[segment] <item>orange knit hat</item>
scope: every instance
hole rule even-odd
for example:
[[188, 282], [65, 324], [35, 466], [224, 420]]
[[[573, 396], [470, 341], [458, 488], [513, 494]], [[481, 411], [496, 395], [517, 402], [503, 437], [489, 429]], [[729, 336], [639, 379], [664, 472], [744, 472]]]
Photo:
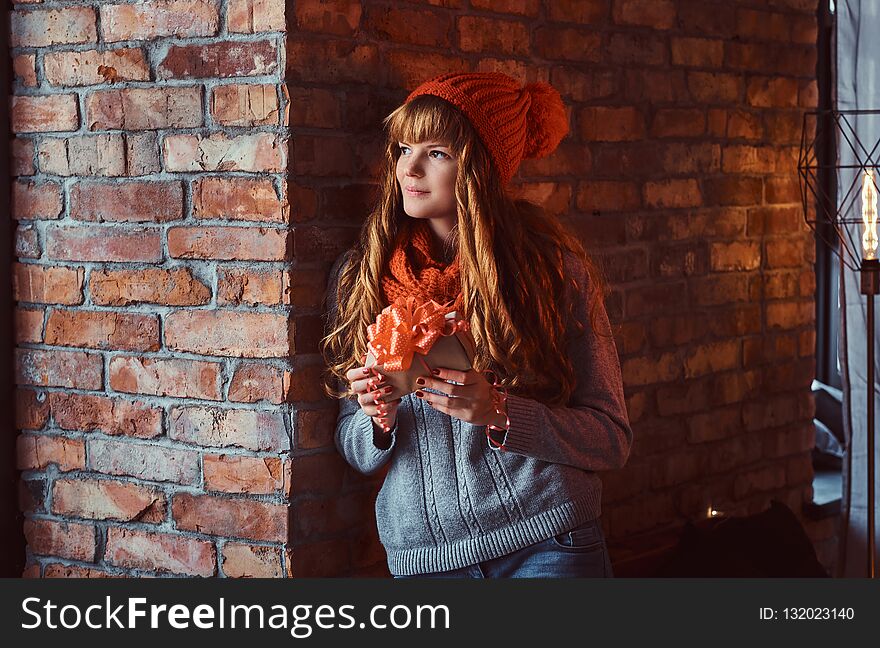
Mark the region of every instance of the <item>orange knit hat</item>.
[[523, 158], [541, 158], [552, 152], [569, 130], [568, 120], [564, 105], [558, 91], [548, 84], [541, 82], [522, 85], [515, 79], [501, 72], [468, 73], [454, 72], [438, 76], [421, 84], [407, 97], [406, 102], [418, 96], [427, 94], [437, 96], [453, 104], [465, 114], [477, 131], [499, 170], [503, 184], [509, 182]]

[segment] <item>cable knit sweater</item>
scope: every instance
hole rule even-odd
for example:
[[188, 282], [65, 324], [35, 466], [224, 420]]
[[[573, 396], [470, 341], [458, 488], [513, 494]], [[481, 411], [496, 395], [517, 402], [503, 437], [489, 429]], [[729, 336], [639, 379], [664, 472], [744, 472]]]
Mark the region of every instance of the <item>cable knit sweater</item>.
[[[549, 407], [537, 401], [510, 393], [507, 400], [510, 423], [504, 453], [491, 447], [484, 428], [449, 416], [410, 394], [402, 398], [388, 448], [382, 450], [374, 444], [374, 425], [355, 398], [341, 399], [335, 435], [336, 448], [353, 468], [365, 475], [388, 469], [374, 508], [379, 536], [385, 549], [390, 572], [395, 575], [411, 575], [455, 569], [505, 555], [558, 534], [600, 516], [602, 487], [598, 471], [619, 469], [627, 462], [633, 438], [625, 405], [620, 366], [613, 338], [593, 335], [584, 294], [574, 312], [587, 329], [569, 342], [567, 349], [577, 373], [577, 385], [567, 407]], [[347, 255], [343, 253], [332, 268], [326, 301], [329, 313], [336, 309], [336, 289], [339, 271]], [[580, 285], [588, 289], [586, 270], [576, 256], [566, 253], [565, 272], [576, 275]], [[607, 335], [611, 331], [606, 312], [602, 306], [596, 322]]]

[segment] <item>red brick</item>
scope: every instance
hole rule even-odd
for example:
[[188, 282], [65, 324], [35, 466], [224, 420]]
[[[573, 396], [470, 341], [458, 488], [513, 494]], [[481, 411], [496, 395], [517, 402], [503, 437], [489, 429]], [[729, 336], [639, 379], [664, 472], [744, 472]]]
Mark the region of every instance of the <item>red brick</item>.
[[288, 336], [287, 315], [268, 313], [256, 313], [244, 311], [202, 311], [177, 311], [169, 314], [165, 320], [165, 341], [167, 349], [210, 355], [259, 358], [286, 357], [290, 351]]
[[157, 66], [157, 77], [161, 79], [182, 78], [220, 78], [275, 74], [277, 70], [277, 54], [276, 45], [273, 40], [240, 42], [234, 41], [222, 41], [196, 45], [170, 45], [167, 53]]
[[10, 47], [44, 47], [59, 44], [97, 42], [95, 9], [88, 7], [66, 7], [59, 9], [24, 11], [12, 11], [10, 15]]
[[[661, 315], [651, 318], [651, 325], [647, 331], [651, 346], [655, 348], [678, 347], [686, 344], [698, 342], [707, 337], [709, 328], [706, 316], [690, 314], [686, 315], [674, 314], [665, 316]], [[642, 308], [645, 307], [641, 304], [636, 304]]]
[[297, 226], [293, 232], [293, 257], [301, 262], [314, 261], [327, 261], [331, 262], [350, 247], [350, 230], [343, 228], [324, 228], [305, 226]]
[[675, 3], [669, 0], [616, 0], [613, 4], [612, 15], [614, 22], [618, 24], [644, 26], [659, 30], [671, 29], [675, 23], [676, 13]]
[[232, 493], [265, 494], [270, 495], [290, 487], [290, 460], [283, 461], [277, 457], [250, 457], [246, 456], [205, 454], [203, 460], [205, 490]]
[[630, 66], [668, 66], [668, 47], [664, 38], [657, 33], [651, 32], [626, 32], [622, 33], [610, 33], [605, 51], [605, 58], [616, 61], [619, 65]]
[[723, 172], [731, 174], [741, 173], [746, 174], [769, 174], [776, 171], [776, 159], [778, 152], [775, 147], [762, 147], [738, 145], [724, 147], [722, 168]]
[[280, 578], [284, 577], [281, 561], [281, 555], [278, 547], [249, 545], [229, 542], [223, 544], [221, 563], [225, 576], [235, 578]]
[[170, 439], [201, 446], [220, 447], [236, 446], [256, 451], [269, 451], [276, 452], [289, 449], [289, 443], [281, 413], [247, 409], [225, 409], [214, 407], [190, 406], [188, 407], [173, 407], [170, 411], [168, 436]]
[[500, 13], [504, 13], [516, 15], [537, 17], [540, 5], [539, 0], [471, 0], [471, 6], [476, 9]]
[[18, 429], [40, 430], [46, 425], [49, 415], [49, 401], [44, 392], [38, 392], [33, 390], [20, 388], [16, 390], [15, 424]]
[[15, 340], [17, 344], [24, 343], [41, 343], [43, 340], [43, 325], [45, 309], [28, 309], [16, 308], [14, 315]]
[[327, 280], [326, 273], [318, 270], [303, 268], [292, 268], [290, 272], [290, 303], [299, 308], [307, 308], [319, 306], [327, 287]]
[[759, 139], [763, 138], [764, 130], [761, 120], [761, 115], [742, 109], [736, 109], [729, 112], [727, 117], [726, 126], [726, 133], [729, 138]]
[[684, 359], [685, 379], [736, 368], [740, 365], [740, 340], [728, 340], [695, 347]]
[[261, 272], [238, 268], [218, 268], [218, 290], [217, 301], [218, 305], [277, 305], [282, 304], [284, 272], [277, 270], [272, 270]]
[[533, 30], [533, 51], [543, 58], [564, 60], [578, 62], [599, 62], [601, 58], [601, 45], [602, 41], [600, 33], [590, 33], [578, 29], [563, 27], [540, 26]]
[[[398, 87], [414, 88], [427, 78], [431, 78], [440, 69], [469, 69], [472, 64], [463, 57], [425, 51], [414, 58], [411, 52], [390, 50], [382, 57], [388, 61], [380, 70], [377, 51], [359, 45], [354, 51], [359, 57], [358, 61], [364, 69], [365, 78], [373, 78], [369, 75], [387, 75], [388, 83]], [[315, 74], [324, 77], [348, 77], [347, 71], [340, 66], [334, 66], [329, 71], [317, 68]], [[291, 48], [289, 44], [288, 51], [288, 60], [299, 60], [289, 58], [293, 55], [314, 56], [314, 53]], [[344, 45], [332, 46], [331, 54], [339, 53], [344, 57]], [[307, 77], [301, 80], [310, 82]], [[319, 66], [319, 63], [313, 61], [314, 65]], [[337, 83], [330, 80], [325, 83]]]
[[282, 229], [210, 226], [208, 227], [175, 227], [168, 230], [168, 253], [175, 258], [233, 260], [280, 261], [287, 259], [287, 244], [288, 232]]
[[129, 393], [186, 398], [196, 398], [219, 401], [223, 399], [220, 387], [222, 366], [220, 363], [170, 358], [143, 358], [128, 356], [117, 356], [111, 359], [109, 367], [109, 383], [112, 390]]
[[160, 534], [119, 527], [109, 527], [107, 536], [106, 559], [108, 563], [131, 569], [137, 569], [205, 577], [215, 576], [216, 571], [216, 554], [213, 542], [182, 536], [178, 534]]
[[622, 364], [622, 372], [627, 385], [646, 385], [677, 380], [682, 374], [682, 366], [680, 358], [674, 353], [666, 353], [654, 358], [641, 357], [625, 360]]
[[647, 182], [644, 187], [644, 201], [647, 206], [658, 208], [673, 208], [694, 207], [702, 205], [702, 198], [697, 180], [692, 179], [673, 179], [655, 182]]
[[691, 282], [694, 304], [702, 306], [713, 306], [745, 301], [749, 301], [749, 287], [748, 276], [739, 274], [730, 274], [722, 274], [696, 278]]
[[55, 227], [46, 230], [47, 254], [50, 259], [105, 262], [122, 261], [137, 262], [157, 262], [162, 260], [162, 253], [160, 233], [157, 229], [139, 228], [127, 228], [89, 225], [89, 226]]
[[297, 449], [310, 449], [333, 446], [334, 442], [333, 438], [336, 424], [336, 413], [335, 408], [331, 410], [307, 410], [299, 409], [296, 414], [295, 436]]
[[551, 70], [551, 83], [560, 93], [564, 97], [568, 97], [575, 101], [590, 101], [607, 97], [613, 95], [618, 82], [617, 77], [607, 71], [595, 70], [580, 70], [563, 67], [556, 67]]
[[62, 138], [43, 138], [39, 144], [37, 153], [40, 170], [46, 173], [64, 176], [119, 176], [127, 174], [126, 161], [126, 146], [122, 134], [100, 134]]
[[[290, 38], [286, 39], [287, 51], [286, 61], [298, 61], [296, 65], [288, 66], [286, 74], [291, 80], [317, 84], [363, 83], [363, 79], [378, 78], [385, 74], [384, 66], [379, 59], [377, 44], [363, 44], [347, 40], [299, 40], [294, 33]], [[415, 60], [411, 53], [407, 52], [404, 57], [412, 64]], [[394, 59], [393, 55], [389, 61], [391, 69], [400, 69], [393, 65]]]
[[94, 519], [110, 519], [124, 521], [136, 521], [148, 523], [158, 523], [164, 519], [166, 503], [164, 494], [159, 489], [139, 486], [131, 483], [113, 480], [75, 479], [55, 479], [53, 487], [52, 513]]
[[39, 96], [12, 96], [11, 101], [11, 130], [16, 133], [29, 132], [71, 131], [79, 128], [79, 118], [76, 94], [58, 94]]
[[288, 511], [285, 505], [240, 499], [231, 500], [220, 497], [191, 495], [186, 493], [177, 493], [172, 501], [172, 512], [177, 528], [213, 535], [243, 538], [260, 541], [284, 542], [287, 538], [287, 523]]
[[83, 303], [83, 290], [84, 270], [80, 268], [57, 267], [32, 264], [24, 264], [14, 263], [13, 268], [13, 291], [14, 299], [21, 302], [44, 303], [74, 305]]
[[216, 133], [206, 137], [185, 134], [165, 136], [163, 143], [163, 157], [166, 171], [230, 171], [277, 172], [285, 169], [287, 148], [285, 143], [272, 133], [256, 133], [234, 136], [229, 136], [223, 133]]
[[199, 453], [181, 448], [171, 448], [96, 438], [89, 438], [88, 443], [89, 457], [88, 468], [103, 474], [129, 476], [145, 480], [169, 482], [197, 486], [200, 480]]
[[303, 578], [322, 577], [350, 573], [351, 563], [349, 555], [351, 544], [348, 540], [331, 539], [305, 544], [298, 544], [292, 548], [289, 563], [292, 577]]
[[289, 210], [283, 185], [279, 197], [271, 180], [263, 178], [207, 177], [200, 179], [193, 183], [193, 215], [198, 218], [213, 219], [227, 219], [282, 223], [287, 221]]
[[736, 8], [736, 28], [739, 35], [749, 39], [787, 42], [790, 38], [790, 23], [793, 17], [785, 14], [767, 11], [760, 11], [744, 8]]
[[89, 130], [101, 130], [112, 129], [135, 130], [197, 127], [203, 125], [201, 86], [187, 87], [128, 88], [117, 90], [97, 91], [89, 94], [86, 100], [86, 123]]
[[88, 561], [93, 560], [96, 546], [95, 541], [95, 530], [92, 525], [48, 520], [25, 519], [24, 524], [24, 533], [31, 552], [38, 555], [48, 555], [75, 560]]
[[85, 468], [85, 446], [82, 440], [53, 435], [18, 435], [17, 440], [17, 456], [16, 467], [20, 470], [43, 470], [51, 463], [57, 465], [59, 471], [64, 472], [74, 470], [80, 470]]
[[190, 306], [206, 304], [211, 300], [211, 289], [192, 274], [188, 267], [165, 268], [147, 268], [140, 270], [91, 270], [89, 288], [93, 303], [101, 305], [120, 306], [144, 303], [152, 303], [175, 306]]
[[721, 73], [692, 71], [687, 74], [687, 84], [693, 100], [699, 103], [735, 103], [741, 101], [744, 84], [743, 80], [739, 75]]
[[687, 303], [685, 285], [682, 281], [648, 287], [635, 287], [625, 291], [626, 311], [629, 316], [646, 315], [655, 316], [665, 314], [680, 312], [684, 309]]
[[93, 50], [64, 52], [46, 52], [43, 59], [44, 73], [49, 84], [59, 86], [79, 86], [126, 81], [150, 81], [149, 66], [141, 48], [122, 48], [106, 51]]
[[645, 124], [644, 119], [640, 112], [634, 107], [589, 107], [581, 110], [579, 114], [580, 131], [581, 137], [588, 141], [616, 142], [643, 139], [645, 135]]
[[127, 133], [125, 139], [126, 175], [136, 176], [154, 173], [160, 171], [159, 155], [157, 141], [157, 136], [155, 132], [147, 132], [145, 133]]
[[706, 120], [705, 111], [698, 109], [660, 109], [655, 113], [651, 128], [651, 136], [656, 137], [695, 137], [703, 135], [706, 129]]
[[757, 77], [749, 80], [746, 97], [748, 105], [767, 108], [780, 107], [798, 107], [798, 84], [797, 80], [778, 77]]
[[322, 176], [355, 175], [355, 160], [351, 152], [351, 144], [348, 138], [336, 135], [324, 136], [301, 135], [296, 138], [293, 154], [293, 173], [299, 176]]
[[766, 320], [768, 328], [775, 328], [790, 329], [808, 325], [815, 321], [815, 306], [813, 302], [784, 302], [782, 303], [770, 303], [766, 304]]
[[354, 35], [358, 29], [361, 17], [361, 3], [355, 0], [337, 0], [331, 3], [322, 2], [318, 0], [305, 0], [296, 4], [293, 17], [295, 22], [291, 22], [300, 30], [318, 32], [323, 34], [346, 35]]
[[63, 208], [63, 196], [61, 186], [55, 182], [18, 181], [13, 183], [12, 200], [12, 217], [19, 220], [42, 219], [58, 219], [62, 217]]
[[17, 384], [97, 390], [101, 388], [103, 363], [100, 355], [77, 351], [51, 350], [52, 351], [15, 349], [16, 380]]
[[[595, 24], [603, 21], [607, 18], [608, 10], [608, 4], [603, 0], [580, 0], [576, 2], [550, 3], [545, 5], [550, 20], [582, 24]], [[479, 0], [485, 4], [490, 5], [494, 4], [494, 0]]]
[[722, 66], [724, 56], [724, 43], [720, 40], [697, 38], [672, 38], [670, 43], [671, 47], [671, 61], [673, 65], [709, 68]]
[[285, 402], [291, 375], [290, 371], [262, 363], [242, 363], [235, 369], [229, 389], [228, 401], [252, 403], [264, 400], [276, 405]]
[[310, 126], [318, 128], [341, 128], [340, 107], [341, 102], [334, 92], [326, 89], [316, 88], [308, 88], [290, 87], [290, 96], [291, 124], [295, 126]]
[[45, 566], [43, 578], [60, 578], [64, 579], [79, 578], [121, 578], [126, 576], [118, 576], [99, 569], [78, 567], [73, 565], [65, 565], [57, 563], [52, 563]]
[[42, 246], [40, 242], [39, 231], [35, 224], [18, 224], [15, 230], [15, 256], [21, 259], [36, 259], [42, 256]]
[[520, 184], [511, 188], [517, 197], [542, 205], [547, 212], [559, 216], [566, 214], [570, 211], [572, 189], [571, 185], [554, 182], [529, 182]]
[[768, 240], [765, 242], [766, 250], [766, 268], [803, 267], [805, 264], [806, 259], [803, 239], [799, 239], [791, 240], [784, 239], [780, 240]]
[[46, 326], [46, 344], [66, 346], [76, 346], [103, 350], [114, 349], [134, 351], [157, 351], [160, 347], [158, 316], [152, 315], [107, 311], [92, 311], [51, 309]]
[[70, 192], [70, 218], [83, 221], [112, 222], [166, 222], [183, 218], [183, 190], [180, 181], [154, 182], [133, 181], [118, 183], [105, 183], [89, 181], [75, 183]]
[[101, 31], [103, 39], [108, 42], [128, 40], [150, 40], [157, 37], [166, 36], [191, 37], [196, 36], [211, 36], [217, 34], [219, 21], [218, 6], [209, 0], [154, 0], [137, 4], [101, 5]]
[[762, 189], [762, 180], [758, 178], [730, 176], [715, 177], [702, 180], [703, 194], [706, 205], [711, 206], [734, 205], [753, 205], [761, 203]]
[[36, 77], [35, 66], [35, 54], [22, 54], [13, 57], [13, 71], [16, 82], [26, 87], [36, 87], [38, 84]]
[[33, 175], [35, 171], [34, 158], [35, 147], [33, 139], [25, 137], [14, 137], [11, 141], [12, 156], [11, 173], [15, 176], [26, 176]]
[[711, 265], [712, 271], [732, 271], [753, 270], [761, 266], [761, 249], [760, 244], [756, 242], [737, 241], [730, 243], [710, 243]]
[[293, 485], [292, 495], [296, 497], [309, 493], [314, 495], [333, 496], [342, 491], [348, 467], [339, 452], [335, 451], [296, 457], [296, 481]]
[[756, 492], [780, 489], [785, 486], [785, 464], [768, 466], [757, 470], [739, 474], [735, 478], [734, 495], [737, 500], [742, 499]]
[[228, 126], [251, 126], [273, 124], [279, 124], [279, 106], [277, 94], [277, 87], [273, 84], [228, 84], [214, 87], [212, 91], [210, 109], [211, 115], [216, 123]]
[[132, 401], [116, 396], [112, 397], [93, 395], [58, 392], [51, 392], [49, 400], [53, 417], [60, 428], [85, 432], [98, 431], [112, 436], [122, 435], [138, 438], [155, 438], [162, 433], [162, 408], [151, 406], [141, 401]]
[[[429, 46], [435, 49], [447, 49], [452, 46], [448, 35], [451, 30], [452, 23], [449, 15], [415, 9], [408, 9], [398, 6], [389, 7], [371, 6], [364, 25], [369, 32], [377, 34], [383, 42], [406, 43]], [[501, 23], [506, 26], [511, 23]]]
[[[230, 33], [245, 33], [276, 32], [285, 31], [285, 3], [281, 0], [229, 0], [227, 7], [227, 28]], [[301, 9], [302, 4], [297, 4], [296, 8]]]

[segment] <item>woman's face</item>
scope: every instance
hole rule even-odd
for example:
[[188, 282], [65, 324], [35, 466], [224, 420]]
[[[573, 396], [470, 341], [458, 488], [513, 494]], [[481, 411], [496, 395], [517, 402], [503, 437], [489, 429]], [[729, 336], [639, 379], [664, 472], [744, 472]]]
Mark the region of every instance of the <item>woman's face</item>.
[[458, 163], [453, 157], [450, 148], [442, 143], [413, 143], [399, 142], [400, 155], [397, 161], [396, 175], [403, 197], [404, 210], [412, 218], [431, 219], [434, 232], [447, 232], [454, 226], [457, 216], [455, 194], [454, 190]]

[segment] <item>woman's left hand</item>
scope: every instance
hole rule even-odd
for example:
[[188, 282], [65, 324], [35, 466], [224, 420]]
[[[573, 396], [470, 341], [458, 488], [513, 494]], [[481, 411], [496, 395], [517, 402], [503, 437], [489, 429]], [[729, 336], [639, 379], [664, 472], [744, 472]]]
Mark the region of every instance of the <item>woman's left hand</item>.
[[[441, 395], [420, 390], [415, 392], [416, 397], [426, 401], [434, 408], [461, 420], [477, 425], [492, 425], [503, 428], [507, 422], [504, 412], [500, 415], [495, 411], [494, 400], [495, 388], [487, 380], [483, 374], [473, 369], [466, 372], [445, 368], [437, 368], [439, 375], [419, 377], [416, 385], [444, 392]], [[463, 384], [450, 384], [449, 380]]]

